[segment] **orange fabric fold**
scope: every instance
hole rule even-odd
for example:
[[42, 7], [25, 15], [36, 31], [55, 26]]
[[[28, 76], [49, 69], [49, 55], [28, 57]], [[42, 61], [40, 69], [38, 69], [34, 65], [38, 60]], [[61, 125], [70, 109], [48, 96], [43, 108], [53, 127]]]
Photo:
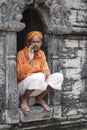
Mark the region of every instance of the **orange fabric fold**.
[[37, 56], [34, 61], [33, 59], [29, 64], [28, 61], [29, 61], [28, 56], [28, 48], [26, 45], [25, 48], [22, 50], [18, 52], [17, 57], [17, 72], [18, 84], [20, 82], [28, 76], [34, 74], [32, 73], [36, 73], [46, 71], [49, 77], [50, 74], [50, 71], [48, 66], [44, 52], [40, 50], [38, 51]]

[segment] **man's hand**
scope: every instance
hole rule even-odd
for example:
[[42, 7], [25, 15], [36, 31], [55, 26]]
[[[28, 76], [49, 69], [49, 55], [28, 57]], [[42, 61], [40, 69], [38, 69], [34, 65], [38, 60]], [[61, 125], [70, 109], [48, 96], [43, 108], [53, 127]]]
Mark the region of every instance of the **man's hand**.
[[29, 52], [28, 51], [29, 60], [29, 64], [34, 58], [34, 50], [33, 46], [34, 48], [33, 44], [29, 46], [28, 50]]
[[43, 71], [45, 78], [46, 80], [48, 77], [48, 73], [45, 71]]

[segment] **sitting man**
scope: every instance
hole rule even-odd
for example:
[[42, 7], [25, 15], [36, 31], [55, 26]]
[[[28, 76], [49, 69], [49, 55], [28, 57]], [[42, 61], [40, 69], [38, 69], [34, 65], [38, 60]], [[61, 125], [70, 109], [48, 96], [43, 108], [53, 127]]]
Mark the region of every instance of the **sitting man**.
[[42, 44], [42, 42], [43, 36], [41, 32], [37, 31], [33, 31], [29, 33], [28, 34], [26, 40], [27, 40], [27, 44], [24, 48], [24, 49], [18, 52], [17, 59], [17, 69], [18, 83], [18, 87], [20, 99], [20, 107], [27, 111], [30, 111], [30, 106], [29, 108], [28, 101], [30, 96], [35, 96], [36, 98], [36, 103], [38, 103], [43, 106], [46, 111], [50, 111], [50, 108], [46, 103], [43, 98], [50, 92], [54, 89], [59, 90], [61, 90], [61, 86], [63, 81], [63, 75], [61, 73], [57, 73], [51, 74], [47, 63], [45, 54], [44, 53], [40, 48]]

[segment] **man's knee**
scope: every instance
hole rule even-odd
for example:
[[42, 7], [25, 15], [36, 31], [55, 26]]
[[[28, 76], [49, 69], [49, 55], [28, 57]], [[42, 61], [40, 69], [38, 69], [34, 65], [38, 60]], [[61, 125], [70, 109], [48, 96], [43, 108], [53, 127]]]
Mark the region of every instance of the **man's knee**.
[[34, 73], [32, 77], [33, 81], [41, 81], [45, 80], [45, 77], [43, 73], [35, 73], [35, 75]]
[[53, 75], [54, 79], [58, 80], [58, 79], [62, 81], [63, 81], [63, 74], [58, 72], [59, 73], [54, 73]]
[[63, 81], [63, 74], [62, 73], [58, 73], [58, 77], [62, 80], [60, 81]]
[[44, 81], [45, 79], [45, 77], [43, 73], [39, 73], [37, 79], [39, 81]]

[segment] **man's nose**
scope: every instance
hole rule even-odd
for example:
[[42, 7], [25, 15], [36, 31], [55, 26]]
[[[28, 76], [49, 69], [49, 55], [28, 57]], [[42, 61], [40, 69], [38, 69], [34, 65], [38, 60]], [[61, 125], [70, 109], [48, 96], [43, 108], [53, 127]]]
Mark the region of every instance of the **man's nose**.
[[33, 42], [33, 45], [36, 45], [36, 42]]

